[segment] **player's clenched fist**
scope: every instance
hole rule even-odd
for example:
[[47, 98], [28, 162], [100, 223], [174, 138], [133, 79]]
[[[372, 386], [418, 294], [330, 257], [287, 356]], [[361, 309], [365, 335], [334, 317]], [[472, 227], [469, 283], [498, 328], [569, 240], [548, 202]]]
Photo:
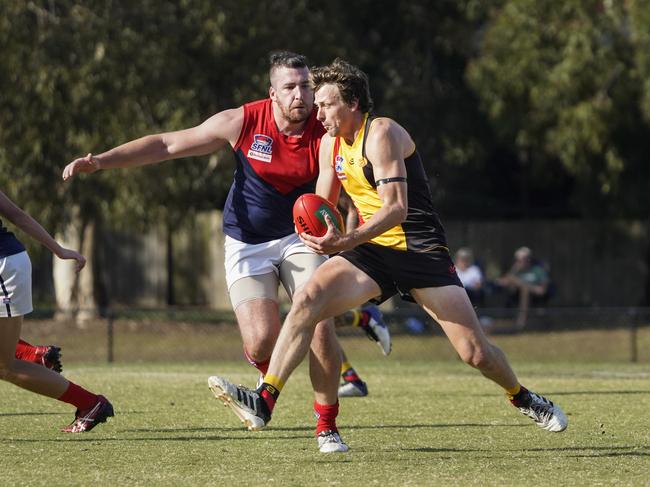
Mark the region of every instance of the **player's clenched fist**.
[[91, 173], [95, 172], [100, 169], [99, 161], [90, 153], [84, 157], [76, 159], [65, 167], [62, 176], [64, 181], [75, 175], [79, 173]]

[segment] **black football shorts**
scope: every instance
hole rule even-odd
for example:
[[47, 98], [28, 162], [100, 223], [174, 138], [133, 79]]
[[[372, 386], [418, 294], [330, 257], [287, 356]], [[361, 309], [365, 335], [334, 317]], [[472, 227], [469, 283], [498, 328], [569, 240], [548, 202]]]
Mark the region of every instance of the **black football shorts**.
[[411, 289], [418, 289], [454, 285], [462, 287], [449, 252], [444, 246], [436, 250], [424, 252], [402, 251], [370, 243], [365, 243], [348, 251], [343, 252], [337, 255], [343, 257], [370, 277], [381, 287], [381, 296], [371, 300], [378, 304], [399, 293], [404, 300], [415, 302], [410, 293]]

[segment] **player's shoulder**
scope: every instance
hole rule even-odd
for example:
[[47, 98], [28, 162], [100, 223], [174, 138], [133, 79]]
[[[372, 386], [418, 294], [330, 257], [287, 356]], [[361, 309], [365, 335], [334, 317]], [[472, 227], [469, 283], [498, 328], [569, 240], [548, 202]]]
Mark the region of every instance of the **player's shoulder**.
[[254, 100], [246, 103], [241, 107], [247, 108], [251, 110], [263, 110], [266, 106], [270, 106], [272, 102], [273, 101], [269, 98], [263, 98], [265, 99]]
[[375, 137], [380, 136], [384, 136], [392, 134], [397, 135], [402, 132], [406, 132], [405, 130], [398, 122], [391, 118], [387, 117], [376, 117], [371, 119], [370, 125], [368, 128], [368, 137], [373, 136]]
[[216, 114], [222, 119], [233, 121], [244, 118], [244, 106], [240, 106], [238, 107], [226, 109], [221, 111]]
[[212, 116], [195, 129], [209, 137], [228, 140], [232, 145], [237, 140], [241, 131], [243, 125], [244, 115], [243, 107], [240, 107], [228, 109], [221, 111]]
[[386, 143], [397, 144], [404, 146], [411, 146], [412, 140], [405, 128], [396, 121], [388, 117], [377, 117], [371, 120], [367, 135], [367, 146], [381, 145]]
[[266, 120], [271, 116], [272, 110], [271, 101], [270, 97], [265, 99], [255, 100], [243, 104], [240, 108], [242, 117], [248, 120]]

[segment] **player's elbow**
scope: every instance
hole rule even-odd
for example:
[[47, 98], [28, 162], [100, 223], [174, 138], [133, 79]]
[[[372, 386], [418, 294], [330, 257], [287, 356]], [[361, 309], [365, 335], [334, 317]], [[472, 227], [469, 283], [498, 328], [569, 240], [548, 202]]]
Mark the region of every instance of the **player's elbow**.
[[391, 207], [391, 213], [396, 221], [396, 224], [400, 224], [406, 220], [408, 213], [408, 209], [407, 205], [401, 202], [395, 202]]
[[152, 153], [154, 153], [157, 158], [164, 160], [176, 157], [180, 157], [184, 149], [179, 138], [168, 134], [163, 134], [159, 136], [153, 136], [152, 145]]

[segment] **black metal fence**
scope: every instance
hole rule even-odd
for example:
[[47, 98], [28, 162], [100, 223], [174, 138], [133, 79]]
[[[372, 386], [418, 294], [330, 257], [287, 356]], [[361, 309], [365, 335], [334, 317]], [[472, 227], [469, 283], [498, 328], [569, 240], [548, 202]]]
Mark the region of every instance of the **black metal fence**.
[[[243, 358], [240, 335], [232, 312], [191, 308], [138, 309], [106, 309], [98, 315], [86, 312], [82, 321], [78, 316], [58, 316], [52, 311], [35, 313], [25, 321], [23, 337], [34, 343], [54, 343], [63, 347], [66, 362], [101, 362], [118, 363], [141, 362], [172, 362], [239, 360]], [[480, 320], [486, 331], [512, 360], [619, 362], [650, 362], [650, 308], [629, 308], [540, 308], [531, 310], [527, 325], [522, 329], [514, 326], [515, 310], [506, 308], [478, 309]], [[417, 306], [404, 305], [392, 310], [384, 310], [384, 316], [393, 338], [393, 351], [389, 359], [404, 361], [422, 359], [453, 360], [456, 356], [439, 326]], [[382, 356], [377, 347], [358, 328], [344, 327], [336, 329], [342, 344], [351, 360], [381, 360]]]

